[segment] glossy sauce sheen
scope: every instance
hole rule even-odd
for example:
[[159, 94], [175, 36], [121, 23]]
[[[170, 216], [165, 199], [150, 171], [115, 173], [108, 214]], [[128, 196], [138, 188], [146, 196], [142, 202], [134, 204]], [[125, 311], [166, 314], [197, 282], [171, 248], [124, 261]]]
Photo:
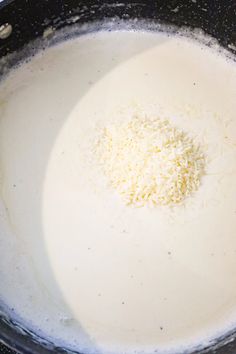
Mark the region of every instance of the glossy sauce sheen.
[[[170, 351], [180, 353], [182, 349], [207, 344], [209, 340], [231, 328], [236, 318], [236, 194], [236, 65], [214, 51], [189, 39], [142, 31], [120, 31], [87, 35], [58, 45], [40, 53], [30, 61], [11, 73], [0, 86], [0, 162], [1, 190], [0, 271], [0, 298], [25, 325], [60, 344], [89, 353], [132, 353], [136, 350], [149, 353]], [[197, 140], [204, 147], [207, 160], [206, 174], [198, 191], [181, 206], [174, 208], [133, 208], [125, 206], [120, 198], [108, 186], [91, 153], [97, 130], [115, 120], [130, 119], [133, 114], [143, 114], [165, 118]]]

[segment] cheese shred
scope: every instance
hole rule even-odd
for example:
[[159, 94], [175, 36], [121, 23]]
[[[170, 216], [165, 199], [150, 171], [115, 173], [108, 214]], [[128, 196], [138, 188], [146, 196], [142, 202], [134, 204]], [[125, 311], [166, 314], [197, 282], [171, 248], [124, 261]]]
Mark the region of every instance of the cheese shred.
[[95, 146], [95, 152], [102, 169], [110, 184], [122, 197], [125, 203], [132, 206], [139, 207], [147, 205], [157, 205], [157, 206], [181, 204], [185, 198], [189, 196], [198, 189], [202, 177], [204, 173], [205, 159], [199, 145], [194, 143], [192, 139], [187, 134], [171, 125], [168, 120], [140, 118], [136, 116], [129, 121], [124, 123], [109, 125], [102, 130]]

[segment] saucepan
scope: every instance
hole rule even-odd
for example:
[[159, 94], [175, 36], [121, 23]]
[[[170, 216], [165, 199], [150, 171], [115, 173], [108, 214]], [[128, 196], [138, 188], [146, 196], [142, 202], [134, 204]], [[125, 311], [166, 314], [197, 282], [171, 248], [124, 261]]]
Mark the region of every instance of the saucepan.
[[[71, 25], [81, 24], [104, 20], [117, 19], [115, 21], [131, 19], [151, 20], [163, 24], [169, 24], [181, 27], [195, 28], [200, 29], [216, 39], [221, 46], [232, 52], [233, 56], [236, 52], [236, 2], [232, 0], [141, 0], [124, 0], [120, 1], [110, 0], [44, 0], [38, 1], [22, 0], [5, 0], [0, 3], [0, 58], [8, 57], [1, 72], [2, 76], [5, 70], [10, 70], [12, 66], [16, 64], [16, 57], [13, 53], [21, 51], [23, 47], [31, 41], [44, 35], [49, 27], [56, 31], [65, 27], [69, 29]], [[0, 342], [21, 353], [26, 354], [73, 353], [65, 348], [60, 347], [44, 338], [40, 337], [5, 314], [2, 308], [0, 314]], [[231, 354], [236, 353], [236, 329], [219, 339], [210, 346], [193, 353]]]

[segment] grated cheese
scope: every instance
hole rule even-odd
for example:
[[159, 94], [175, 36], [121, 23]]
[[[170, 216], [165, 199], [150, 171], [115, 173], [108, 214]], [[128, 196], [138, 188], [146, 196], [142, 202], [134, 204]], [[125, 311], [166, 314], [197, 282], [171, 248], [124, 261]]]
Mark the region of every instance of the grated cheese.
[[200, 148], [196, 143], [183, 132], [172, 126], [168, 120], [141, 118], [137, 116], [127, 122], [118, 124], [113, 124], [103, 129], [95, 146], [95, 152], [102, 169], [108, 179], [110, 184], [123, 198], [126, 204], [138, 207], [146, 205], [173, 205], [182, 203], [184, 199], [198, 189], [204, 170], [205, 160]]

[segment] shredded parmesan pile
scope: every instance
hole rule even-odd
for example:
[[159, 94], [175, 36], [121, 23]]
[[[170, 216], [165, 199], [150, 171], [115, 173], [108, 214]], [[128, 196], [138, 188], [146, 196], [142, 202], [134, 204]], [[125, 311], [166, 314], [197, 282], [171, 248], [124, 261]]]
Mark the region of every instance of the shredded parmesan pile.
[[123, 198], [126, 204], [138, 207], [146, 205], [173, 205], [182, 203], [184, 199], [198, 189], [204, 170], [205, 160], [199, 146], [183, 132], [172, 126], [169, 121], [165, 120], [135, 117], [127, 123], [113, 124], [103, 129], [95, 146], [95, 152], [103, 171], [107, 177], [111, 185]]

